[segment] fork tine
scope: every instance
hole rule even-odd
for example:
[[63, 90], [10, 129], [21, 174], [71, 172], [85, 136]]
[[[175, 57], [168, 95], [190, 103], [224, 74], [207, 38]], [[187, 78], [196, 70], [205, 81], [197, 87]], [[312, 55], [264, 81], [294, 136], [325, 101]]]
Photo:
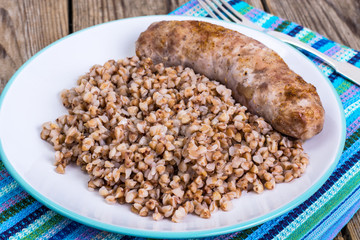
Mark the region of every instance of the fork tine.
[[249, 20], [243, 15], [236, 11], [229, 3], [224, 0], [219, 0], [221, 3], [225, 5], [227, 9], [228, 9], [237, 17], [242, 21], [242, 23], [251, 27], [258, 30], [263, 31], [264, 29], [256, 24]]
[[[199, 4], [214, 18], [231, 22], [231, 20], [229, 19], [222, 13], [218, 9], [211, 1], [207, 0], [198, 0]], [[216, 12], [217, 14], [217, 15], [215, 14]]]
[[198, 0], [198, 3], [202, 6], [200, 7], [204, 8], [207, 13], [212, 17], [216, 19], [220, 19], [221, 20], [217, 15], [213, 13], [213, 12], [202, 0]]
[[222, 5], [222, 4], [215, 0], [212, 0], [212, 2], [216, 4], [224, 13], [225, 11], [225, 14], [235, 22], [237, 23], [241, 23], [241, 21], [237, 18], [225, 8]]
[[212, 10], [218, 14], [222, 19], [223, 20], [231, 22], [232, 21], [228, 18], [222, 13], [221, 12], [214, 4], [214, 3], [208, 0], [204, 0], [208, 5], [209, 6], [210, 6]]
[[[264, 31], [264, 28], [261, 27], [249, 20], [244, 16], [238, 12], [228, 3], [224, 0], [197, 0], [201, 7], [213, 18], [223, 20], [230, 22], [232, 21], [239, 24], [243, 24], [260, 31]], [[220, 9], [229, 17], [227, 17], [218, 9]]]
[[240, 15], [229, 3], [223, 0], [220, 0], [220, 2], [226, 6], [233, 14], [242, 20], [243, 20], [244, 16]]

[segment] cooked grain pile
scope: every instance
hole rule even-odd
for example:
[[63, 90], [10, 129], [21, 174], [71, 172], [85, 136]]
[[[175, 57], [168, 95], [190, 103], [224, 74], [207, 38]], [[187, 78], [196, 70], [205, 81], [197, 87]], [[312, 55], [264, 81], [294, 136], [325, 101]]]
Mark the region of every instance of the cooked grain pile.
[[163, 64], [153, 65], [150, 59], [139, 60], [136, 56], [117, 61], [111, 60], [102, 65], [94, 65], [87, 74], [79, 78], [77, 86], [61, 93], [64, 106], [68, 109], [69, 114], [58, 118], [55, 123], [44, 123], [41, 138], [51, 143], [56, 151], [55, 158], [56, 171], [63, 174], [67, 165], [74, 162], [90, 175], [88, 185], [89, 189], [97, 189], [108, 203], [128, 203], [132, 205], [132, 211], [142, 216], [152, 215], [155, 220], [170, 218], [175, 222], [179, 222], [189, 213], [194, 213], [203, 218], [209, 218], [213, 212], [219, 209], [226, 211], [232, 208], [231, 200], [240, 197], [242, 191], [253, 191], [260, 193], [267, 189], [272, 190], [277, 183], [288, 182], [301, 176], [308, 164], [308, 157], [303, 151], [300, 141], [294, 141], [272, 130], [271, 126], [260, 117], [251, 114], [231, 97], [231, 90], [220, 84], [181, 66], [164, 68]]

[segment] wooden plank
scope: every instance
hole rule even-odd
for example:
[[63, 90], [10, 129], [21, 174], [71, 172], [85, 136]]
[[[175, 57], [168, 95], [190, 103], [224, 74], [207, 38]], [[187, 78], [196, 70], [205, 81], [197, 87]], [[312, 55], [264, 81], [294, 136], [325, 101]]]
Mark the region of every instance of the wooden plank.
[[0, 58], [0, 92], [2, 91], [6, 83], [18, 68], [27, 60], [37, 52], [54, 41], [68, 34], [68, 11], [67, 0], [24, 0], [20, 1], [8, 0], [2, 0], [0, 3]]
[[73, 30], [77, 31], [86, 27], [92, 26], [98, 24], [118, 19], [138, 16], [153, 15], [167, 14], [189, 1], [185, 0], [132, 0], [134, 1], [124, 0], [117, 1], [109, 0], [73, 0]]
[[360, 209], [353, 217], [346, 226], [343, 230], [343, 232], [345, 232], [347, 238], [344, 239], [352, 239], [350, 240], [360, 239]]
[[343, 236], [342, 232], [338, 232], [340, 233], [332, 240], [345, 240], [344, 236]]
[[355, 49], [360, 50], [360, 1], [346, 0], [320, 0], [316, 1], [310, 0], [304, 0], [300, 1], [296, 0], [264, 0], [266, 5], [265, 8], [271, 13], [309, 28], [336, 42], [338, 42]]
[[[108, 0], [72, 0], [73, 18], [72, 24], [74, 32], [90, 26], [118, 19], [139, 16], [152, 15], [167, 14], [184, 4], [189, 0], [122, 0], [118, 1]], [[247, 0], [248, 3], [258, 8], [262, 8], [261, 0]]]
[[254, 7], [259, 9], [264, 10], [264, 7], [261, 0], [244, 0], [244, 2], [246, 2]]

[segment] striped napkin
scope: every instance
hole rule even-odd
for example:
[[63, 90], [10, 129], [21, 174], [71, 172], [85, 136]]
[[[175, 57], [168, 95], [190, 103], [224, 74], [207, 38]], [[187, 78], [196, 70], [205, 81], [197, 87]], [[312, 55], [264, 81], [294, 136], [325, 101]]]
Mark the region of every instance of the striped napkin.
[[[210, 239], [332, 239], [351, 218], [360, 207], [360, 94], [360, 88], [343, 78], [318, 59], [308, 56], [330, 80], [339, 95], [344, 106], [347, 128], [345, 148], [336, 169], [324, 185], [312, 196], [301, 205], [284, 215], [258, 226], [240, 232], [209, 238]], [[52, 211], [27, 194], [8, 173], [0, 160], [0, 239], [20, 239], [24, 238], [36, 239], [139, 239], [133, 237], [101, 231], [75, 222]], [[238, 0], [227, 0], [234, 8], [262, 27], [282, 32], [295, 37], [330, 56], [340, 61], [346, 61], [360, 68], [360, 52], [341, 45], [297, 24], [266, 13]], [[174, 15], [207, 16], [206, 12], [199, 6], [196, 0], [192, 0], [170, 14]]]

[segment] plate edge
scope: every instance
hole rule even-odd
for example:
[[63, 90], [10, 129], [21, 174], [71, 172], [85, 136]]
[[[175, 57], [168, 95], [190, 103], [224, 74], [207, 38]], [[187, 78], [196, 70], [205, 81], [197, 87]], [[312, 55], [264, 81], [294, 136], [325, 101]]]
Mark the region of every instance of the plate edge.
[[[346, 134], [346, 122], [342, 103], [339, 96], [329, 79], [317, 68], [315, 64], [311, 61], [298, 50], [293, 48], [299, 53], [319, 71], [328, 82], [338, 103], [339, 110], [341, 114], [341, 121], [342, 129], [340, 143], [335, 160], [326, 173], [320, 178], [316, 184], [311, 187], [297, 199], [274, 211], [261, 217], [240, 224], [209, 230], [204, 230], [184, 232], [164, 232], [144, 230], [139, 230], [122, 227], [100, 222], [80, 215], [69, 210], [45, 198], [42, 194], [37, 191], [18, 174], [5, 155], [0, 135], [0, 157], [6, 168], [14, 179], [31, 195], [40, 202], [49, 208], [64, 216], [89, 226], [103, 230], [135, 236], [159, 238], [163, 238], [163, 234], [167, 234], [166, 238], [173, 238], [202, 237], [212, 236], [224, 234], [246, 229], [258, 225], [283, 214], [293, 209], [305, 201], [319, 189], [331, 175], [340, 159], [344, 147]], [[171, 19], [175, 19], [182, 18], [186, 19], [203, 20], [222, 21], [201, 17], [197, 17], [173, 15], [152, 15], [150, 16], [143, 16], [116, 20], [92, 26], [70, 34], [50, 44], [38, 52], [23, 64], [9, 80], [0, 96], [0, 117], [1, 113], [2, 104], [9, 89], [19, 73], [32, 61], [49, 48], [68, 38], [76, 35], [84, 31], [115, 22], [143, 18], [157, 18], [161, 17]], [[240, 26], [256, 31], [262, 32], [246, 26]], [[285, 44], [275, 37], [268, 35], [277, 41]], [[225, 22], [237, 26], [235, 23]]]

